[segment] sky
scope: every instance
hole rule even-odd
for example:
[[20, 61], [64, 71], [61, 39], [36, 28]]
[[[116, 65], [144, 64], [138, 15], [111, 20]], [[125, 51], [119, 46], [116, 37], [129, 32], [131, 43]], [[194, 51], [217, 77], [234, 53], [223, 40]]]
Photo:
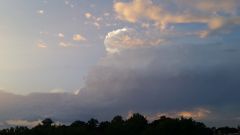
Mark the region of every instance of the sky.
[[240, 55], [240, 1], [236, 0], [43, 0], [33, 1], [0, 0], [0, 114], [0, 128], [18, 125], [31, 127], [38, 124], [42, 119], [49, 117], [60, 123], [69, 123], [75, 120], [87, 120], [93, 117], [102, 120], [108, 120], [119, 114], [126, 118], [135, 112], [140, 112], [150, 121], [164, 115], [171, 117], [191, 117], [210, 126], [235, 126], [240, 125], [240, 83], [240, 63], [239, 59]]

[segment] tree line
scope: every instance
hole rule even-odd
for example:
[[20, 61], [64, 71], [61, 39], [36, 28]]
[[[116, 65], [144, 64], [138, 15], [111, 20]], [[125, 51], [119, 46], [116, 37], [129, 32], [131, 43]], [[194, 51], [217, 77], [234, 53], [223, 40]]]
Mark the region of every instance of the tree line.
[[151, 122], [148, 122], [146, 118], [142, 114], [136, 113], [126, 120], [125, 120], [120, 116], [116, 116], [110, 121], [104, 121], [100, 122], [96, 119], [93, 118], [86, 122], [78, 120], [69, 125], [57, 125], [49, 118], [42, 121], [42, 123], [32, 128], [24, 127], [16, 126], [18, 127], [13, 127], [6, 129], [0, 130], [0, 135], [217, 135], [215, 134], [224, 135], [239, 132], [239, 128], [231, 128], [227, 127], [219, 128], [210, 128], [206, 126], [202, 123], [196, 121], [191, 118], [171, 118], [163, 116], [158, 119]]

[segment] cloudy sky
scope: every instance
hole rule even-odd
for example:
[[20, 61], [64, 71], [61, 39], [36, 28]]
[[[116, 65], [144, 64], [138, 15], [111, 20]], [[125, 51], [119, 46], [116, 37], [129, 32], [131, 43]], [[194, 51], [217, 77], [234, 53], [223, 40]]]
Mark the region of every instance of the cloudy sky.
[[113, 115], [121, 114], [126, 118], [134, 112], [139, 112], [145, 115], [149, 120], [153, 120], [162, 115], [166, 115], [170, 117], [178, 117], [182, 116], [189, 117], [205, 122], [208, 126], [236, 126], [240, 124], [240, 60], [240, 33], [240, 0], [234, 0], [43, 0], [33, 1], [0, 0], [0, 120], [0, 127], [4, 127], [18, 125], [33, 126], [46, 117], [50, 117], [54, 120], [61, 123], [69, 123], [77, 119], [86, 120], [92, 117], [102, 120], [109, 120]]

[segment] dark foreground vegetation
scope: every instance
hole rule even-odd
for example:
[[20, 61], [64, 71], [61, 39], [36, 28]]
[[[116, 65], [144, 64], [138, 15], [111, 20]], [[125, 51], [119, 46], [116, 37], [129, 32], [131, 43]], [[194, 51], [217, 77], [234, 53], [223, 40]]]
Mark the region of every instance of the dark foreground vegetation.
[[203, 123], [197, 122], [190, 118], [170, 118], [163, 116], [159, 119], [153, 121], [149, 123], [144, 116], [141, 115], [137, 113], [125, 121], [121, 116], [115, 116], [110, 122], [106, 121], [100, 123], [95, 119], [90, 119], [88, 122], [78, 121], [73, 122], [70, 126], [62, 125], [57, 125], [50, 119], [46, 119], [42, 121], [42, 123], [35, 127], [30, 129], [26, 127], [18, 127], [0, 130], [0, 135], [217, 135], [236, 134], [239, 132], [239, 128], [230, 128], [226, 127], [222, 128], [210, 128], [206, 127]]

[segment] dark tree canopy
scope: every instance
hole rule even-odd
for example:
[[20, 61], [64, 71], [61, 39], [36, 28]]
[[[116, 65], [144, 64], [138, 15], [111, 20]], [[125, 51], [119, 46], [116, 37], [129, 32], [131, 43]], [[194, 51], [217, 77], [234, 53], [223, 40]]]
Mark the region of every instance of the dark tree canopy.
[[123, 118], [121, 118], [123, 117], [118, 115], [114, 117], [111, 121], [112, 124], [120, 124], [124, 122]]
[[75, 121], [69, 126], [74, 127], [83, 127], [87, 125], [84, 121], [76, 120], [78, 121]]
[[0, 130], [0, 135], [224, 135], [237, 134], [240, 130], [239, 128], [232, 128], [228, 127], [218, 128], [210, 128], [206, 127], [203, 123], [197, 122], [190, 118], [170, 118], [163, 116], [158, 119], [151, 122], [148, 122], [146, 118], [142, 115], [138, 113], [134, 113], [129, 119], [125, 120], [120, 116], [115, 116], [110, 122], [106, 121], [99, 122], [97, 119], [91, 119], [87, 122], [82, 121], [78, 120], [69, 125], [55, 125], [53, 121], [49, 118], [42, 121], [42, 124], [30, 129], [26, 127], [19, 127], [11, 128]]
[[48, 118], [47, 118], [43, 120], [42, 123], [44, 126], [51, 126], [52, 123], [53, 125], [53, 123], [52, 119]]
[[97, 128], [98, 124], [99, 123], [97, 119], [91, 118], [93, 119], [90, 119], [87, 123], [90, 129], [91, 128]]

